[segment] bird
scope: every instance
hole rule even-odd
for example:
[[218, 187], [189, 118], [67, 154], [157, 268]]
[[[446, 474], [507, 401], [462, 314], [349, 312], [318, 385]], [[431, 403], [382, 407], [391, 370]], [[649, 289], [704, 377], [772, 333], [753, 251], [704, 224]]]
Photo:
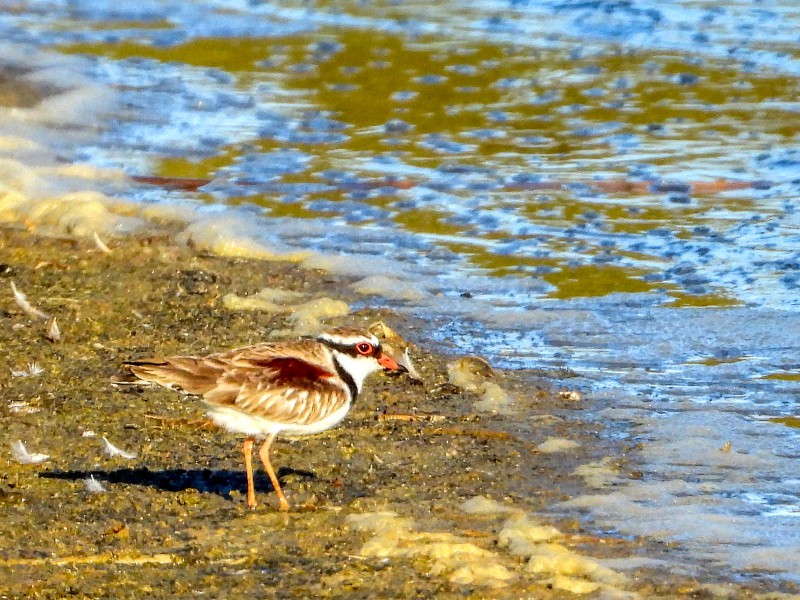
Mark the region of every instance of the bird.
[[246, 435], [243, 445], [244, 462], [247, 479], [247, 508], [256, 508], [252, 460], [253, 449], [257, 440], [262, 440], [258, 455], [271, 481], [282, 511], [288, 511], [290, 507], [270, 460], [270, 449], [277, 436], [303, 436], [318, 433], [334, 427], [344, 419], [361, 391], [366, 377], [382, 369], [388, 372], [406, 372], [405, 368], [383, 350], [379, 340], [367, 330], [351, 327], [339, 327], [324, 331], [315, 337], [266, 342], [203, 356], [180, 356], [127, 361], [125, 365], [139, 383], [155, 384], [203, 398], [211, 420], [228, 431]]

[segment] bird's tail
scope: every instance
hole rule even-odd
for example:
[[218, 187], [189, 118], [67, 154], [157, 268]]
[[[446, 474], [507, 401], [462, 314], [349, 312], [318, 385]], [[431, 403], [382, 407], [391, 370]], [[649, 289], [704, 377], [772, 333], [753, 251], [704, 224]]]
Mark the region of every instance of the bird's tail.
[[174, 357], [167, 359], [158, 358], [130, 361], [124, 363], [128, 368], [135, 379], [129, 383], [148, 383], [157, 384], [172, 389], [177, 389], [190, 394], [202, 395], [214, 386], [216, 379], [216, 374], [205, 368], [199, 359], [192, 357]]

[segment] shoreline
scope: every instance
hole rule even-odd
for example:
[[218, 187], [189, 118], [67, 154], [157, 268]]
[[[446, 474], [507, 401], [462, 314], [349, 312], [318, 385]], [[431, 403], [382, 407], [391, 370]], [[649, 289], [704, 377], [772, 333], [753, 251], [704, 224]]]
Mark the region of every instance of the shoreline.
[[[491, 376], [467, 365], [466, 372], [492, 382], [511, 399], [509, 406], [488, 404], [484, 385], [457, 387], [448, 371], [456, 359], [426, 346], [426, 324], [387, 310], [344, 310], [355, 296], [348, 279], [288, 262], [221, 257], [175, 243], [169, 235], [135, 236], [108, 241], [109, 253], [90, 240], [49, 236], [3, 227], [0, 236], [3, 342], [7, 358], [0, 376], [4, 401], [0, 417], [7, 433], [0, 497], [6, 515], [0, 535], [16, 542], [0, 551], [0, 589], [12, 597], [52, 597], [69, 589], [81, 597], [187, 596], [199, 588], [216, 595], [257, 591], [269, 597], [379, 597], [568, 598], [578, 594], [607, 597], [754, 597], [773, 591], [774, 582], [727, 583], [709, 572], [701, 578], [670, 573], [670, 553], [680, 549], [649, 540], [597, 534], [578, 519], [547, 516], [547, 507], [581, 493], [585, 486], [575, 469], [614, 457], [613, 468], [625, 469], [625, 452], [580, 418], [593, 401], [564, 393], [566, 381], [531, 377], [530, 373], [496, 370]], [[202, 353], [263, 341], [272, 333], [296, 333], [315, 325], [314, 318], [331, 325], [385, 323], [408, 341], [424, 382], [375, 376], [343, 424], [327, 433], [297, 441], [278, 440], [273, 457], [295, 510], [287, 516], [277, 512], [266, 474], [257, 472], [258, 509], [244, 508], [244, 477], [238, 450], [239, 438], [208, 426], [200, 402], [164, 390], [116, 389], [110, 383], [124, 360], [154, 354]], [[20, 464], [7, 449], [19, 439], [30, 452], [51, 456], [39, 464]], [[34, 319], [13, 302], [10, 281], [49, 319]], [[535, 416], [536, 441], [518, 434], [515, 408]], [[295, 292], [292, 301], [265, 301], [264, 289]], [[136, 457], [107, 456], [101, 441], [103, 437]], [[295, 318], [297, 306], [309, 304], [322, 312]], [[47, 339], [51, 318], [56, 318], [61, 340]], [[150, 583], [156, 575], [173, 587], [156, 590]], [[780, 591], [796, 593], [788, 583]]]

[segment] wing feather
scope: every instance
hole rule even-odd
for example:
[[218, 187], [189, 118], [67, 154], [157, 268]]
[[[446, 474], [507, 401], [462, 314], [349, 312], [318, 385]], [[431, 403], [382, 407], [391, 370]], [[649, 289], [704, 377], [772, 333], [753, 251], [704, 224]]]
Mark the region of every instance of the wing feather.
[[[210, 404], [225, 405], [241, 409], [249, 414], [279, 423], [302, 424], [310, 424], [322, 419], [342, 408], [349, 400], [348, 392], [331, 380], [332, 374], [315, 379], [304, 379], [297, 380], [287, 376], [287, 371], [274, 370], [267, 366], [259, 370], [245, 370], [239, 369], [225, 373], [216, 387], [204, 395], [204, 400]], [[293, 373], [296, 366], [292, 365], [288, 372]]]
[[227, 406], [276, 423], [299, 424], [310, 424], [322, 419], [340, 409], [349, 402], [349, 393], [334, 372], [329, 357], [319, 344], [309, 341], [297, 343], [272, 342], [203, 357], [180, 356], [162, 359], [151, 359], [127, 363], [132, 372], [141, 379], [172, 388], [179, 388], [190, 394], [200, 395], [209, 405]]
[[209, 359], [213, 357], [200, 358], [192, 357], [174, 357], [163, 359], [150, 359], [126, 363], [134, 374], [142, 380], [153, 382], [166, 387], [178, 388], [190, 394], [202, 395], [214, 387], [222, 370], [221, 366], [215, 361]]

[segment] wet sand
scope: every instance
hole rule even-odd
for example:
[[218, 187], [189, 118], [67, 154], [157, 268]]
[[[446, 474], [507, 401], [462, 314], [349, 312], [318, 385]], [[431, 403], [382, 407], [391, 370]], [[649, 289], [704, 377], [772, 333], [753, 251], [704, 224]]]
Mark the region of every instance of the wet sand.
[[[620, 557], [668, 558], [676, 549], [644, 540], [595, 535], [577, 519], [549, 520], [541, 515], [549, 504], [581, 493], [582, 480], [572, 473], [577, 466], [616, 455], [615, 468], [625, 469], [625, 448], [614, 448], [601, 432], [582, 423], [581, 413], [592, 408], [591, 401], [559, 395], [569, 381], [516, 372], [496, 372], [494, 381], [535, 416], [536, 441], [567, 438], [580, 444], [568, 452], [546, 454], [516, 432], [515, 416], [476, 410], [477, 396], [448, 382], [447, 350], [426, 341], [426, 325], [387, 311], [362, 310], [328, 323], [367, 325], [382, 320], [407, 339], [424, 381], [375, 375], [344, 423], [333, 431], [296, 441], [281, 439], [272, 452], [293, 511], [280, 514], [266, 474], [257, 470], [258, 508], [246, 510], [239, 437], [218, 430], [205, 420], [201, 402], [167, 390], [112, 386], [124, 360], [158, 354], [203, 353], [262, 341], [288, 326], [287, 316], [225, 308], [225, 294], [250, 295], [266, 287], [355, 302], [348, 280], [284, 263], [215, 257], [173, 243], [168, 235], [110, 241], [111, 253], [103, 252], [91, 241], [41, 236], [17, 229], [0, 231], [0, 273], [3, 361], [0, 371], [0, 420], [5, 437], [0, 455], [0, 540], [0, 591], [9, 598], [120, 598], [255, 595], [262, 597], [312, 597], [573, 598], [556, 573], [533, 572], [526, 554], [509, 545], [509, 522], [523, 517], [558, 530], [558, 545], [593, 560]], [[561, 575], [595, 585], [591, 597], [736, 597], [770, 591], [769, 582], [718, 586], [723, 575], [702, 582], [669, 573], [668, 562], [601, 576], [581, 571]], [[12, 300], [11, 281], [36, 308], [57, 319], [61, 340], [48, 339], [49, 319], [33, 319]], [[30, 452], [51, 455], [39, 464], [19, 464], [9, 449], [19, 439]], [[358, 515], [387, 513], [399, 528], [391, 533], [360, 520]], [[479, 495], [494, 502], [492, 510], [467, 513], [461, 505]], [[136, 457], [108, 456], [101, 437]], [[37, 375], [29, 372], [33, 362], [43, 370]], [[91, 491], [98, 482], [106, 491]]]

